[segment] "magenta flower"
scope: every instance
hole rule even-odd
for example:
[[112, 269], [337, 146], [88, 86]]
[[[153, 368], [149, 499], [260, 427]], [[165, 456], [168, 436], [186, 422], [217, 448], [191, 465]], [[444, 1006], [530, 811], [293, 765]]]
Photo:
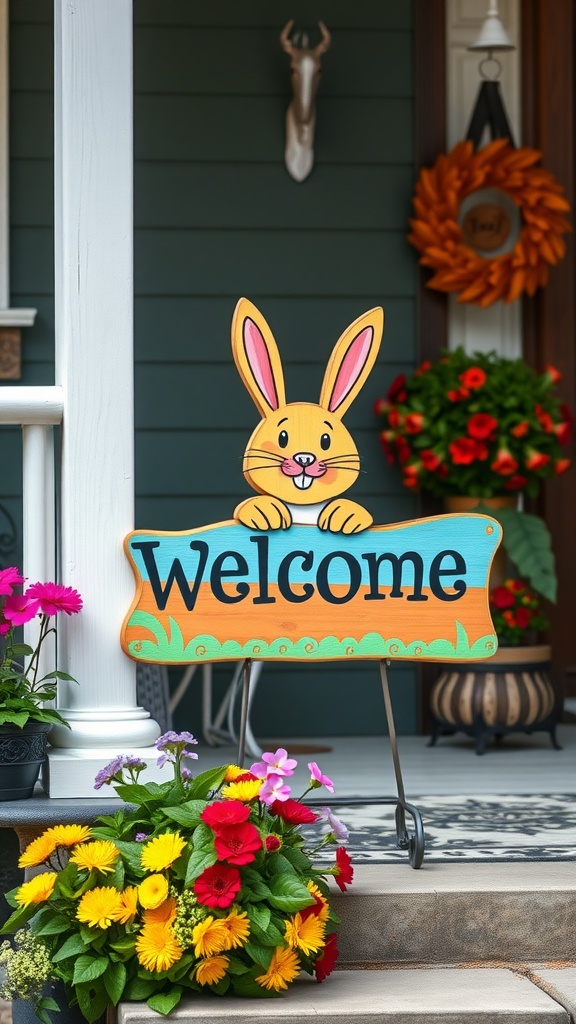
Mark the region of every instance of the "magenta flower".
[[257, 762], [251, 766], [250, 772], [258, 778], [265, 778], [272, 774], [287, 777], [292, 776], [297, 765], [297, 761], [288, 757], [287, 752], [285, 748], [280, 748], [273, 754], [268, 752], [262, 755], [262, 762]]
[[11, 627], [10, 623], [6, 622], [2, 622], [1, 624], [0, 622], [0, 636], [4, 636], [5, 635], [10, 631]]
[[24, 578], [16, 567], [8, 567], [5, 569], [0, 571], [0, 596], [11, 595], [13, 592], [13, 587], [21, 584], [24, 582]]
[[268, 775], [259, 792], [258, 797], [260, 801], [270, 805], [276, 801], [283, 802], [290, 798], [290, 787], [284, 783], [283, 777], [279, 775], [271, 774]]
[[54, 616], [62, 611], [69, 615], [77, 613], [82, 609], [82, 599], [79, 593], [73, 588], [50, 582], [46, 583], [35, 583], [27, 589], [26, 596], [37, 600], [43, 615]]
[[321, 772], [316, 762], [307, 763], [311, 773], [310, 786], [312, 788], [317, 788], [324, 786], [329, 792], [334, 793], [334, 785], [332, 780]]
[[31, 600], [27, 595], [13, 594], [6, 598], [3, 611], [5, 619], [9, 620], [10, 626], [16, 626], [24, 624], [31, 620], [38, 614], [39, 608], [39, 602], [35, 600]]

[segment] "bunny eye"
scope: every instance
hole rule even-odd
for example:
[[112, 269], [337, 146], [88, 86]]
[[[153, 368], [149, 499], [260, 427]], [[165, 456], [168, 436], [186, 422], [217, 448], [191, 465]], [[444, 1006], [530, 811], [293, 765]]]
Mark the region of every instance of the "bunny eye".
[[286, 448], [288, 444], [288, 433], [284, 430], [282, 430], [279, 435], [278, 440], [279, 446], [282, 448]]
[[329, 449], [331, 444], [331, 437], [326, 432], [320, 437], [320, 442], [321, 448], [325, 451]]

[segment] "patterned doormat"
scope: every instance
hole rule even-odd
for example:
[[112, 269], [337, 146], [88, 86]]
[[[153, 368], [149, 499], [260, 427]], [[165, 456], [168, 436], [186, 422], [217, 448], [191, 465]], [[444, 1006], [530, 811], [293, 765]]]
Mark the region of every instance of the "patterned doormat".
[[[553, 861], [576, 860], [576, 795], [568, 794], [538, 795], [491, 795], [470, 797], [454, 796], [424, 796], [408, 799], [419, 809], [423, 819], [425, 834], [425, 864], [459, 860], [503, 862], [514, 861]], [[388, 805], [343, 803], [330, 807], [349, 829], [350, 839], [346, 845], [355, 863], [377, 864], [407, 861], [407, 852], [397, 849], [394, 816], [396, 807]], [[326, 860], [333, 859], [333, 846], [326, 850]], [[413, 832], [412, 819], [407, 815], [408, 830]]]

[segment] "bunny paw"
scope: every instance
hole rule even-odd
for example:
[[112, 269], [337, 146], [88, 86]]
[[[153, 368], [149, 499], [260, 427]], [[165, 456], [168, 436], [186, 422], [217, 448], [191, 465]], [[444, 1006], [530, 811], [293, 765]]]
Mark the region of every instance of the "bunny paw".
[[250, 528], [263, 531], [269, 530], [286, 529], [291, 525], [292, 519], [289, 510], [279, 499], [264, 495], [254, 498], [250, 498], [240, 504], [234, 511], [234, 518], [244, 525]]
[[325, 506], [318, 520], [318, 525], [320, 529], [335, 533], [352, 534], [361, 532], [372, 526], [373, 518], [368, 511], [358, 504], [348, 499], [335, 499]]

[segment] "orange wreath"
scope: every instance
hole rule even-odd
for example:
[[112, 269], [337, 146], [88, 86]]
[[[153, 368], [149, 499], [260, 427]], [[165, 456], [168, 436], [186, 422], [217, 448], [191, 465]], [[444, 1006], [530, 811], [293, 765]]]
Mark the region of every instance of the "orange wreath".
[[[518, 298], [523, 291], [532, 296], [537, 288], [547, 283], [550, 265], [558, 263], [565, 254], [565, 244], [561, 236], [572, 229], [565, 215], [570, 209], [562, 188], [548, 171], [536, 166], [542, 154], [530, 148], [513, 148], [506, 139], [500, 139], [475, 152], [471, 141], [459, 142], [449, 154], [442, 154], [431, 169], [422, 169], [414, 198], [415, 218], [410, 221], [411, 233], [407, 238], [421, 254], [420, 263], [433, 269], [435, 274], [428, 282], [429, 287], [446, 292], [458, 292], [458, 302], [470, 302], [485, 308], [500, 299], [508, 303]], [[461, 201], [467, 196], [482, 188], [496, 188], [507, 194], [520, 210], [522, 225], [515, 248], [508, 253], [485, 258], [465, 244], [458, 218]]]

